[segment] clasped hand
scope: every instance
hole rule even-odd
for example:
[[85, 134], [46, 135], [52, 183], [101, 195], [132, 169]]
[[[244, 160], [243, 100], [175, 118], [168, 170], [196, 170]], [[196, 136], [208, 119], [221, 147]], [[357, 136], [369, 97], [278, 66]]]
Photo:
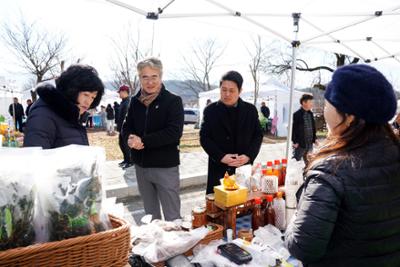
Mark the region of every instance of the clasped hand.
[[243, 154], [242, 155], [234, 154], [226, 154], [221, 160], [221, 162], [229, 166], [234, 167], [239, 167], [249, 162], [250, 158], [247, 156]]
[[128, 146], [131, 148], [138, 150], [144, 149], [144, 145], [140, 137], [136, 135], [132, 135], [131, 133], [128, 138]]

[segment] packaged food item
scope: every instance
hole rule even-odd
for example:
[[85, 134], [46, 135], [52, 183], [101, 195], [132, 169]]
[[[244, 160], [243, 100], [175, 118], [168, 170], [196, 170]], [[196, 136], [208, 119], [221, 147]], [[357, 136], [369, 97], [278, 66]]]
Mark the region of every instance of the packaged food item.
[[265, 225], [272, 224], [270, 225], [275, 225], [276, 218], [275, 211], [273, 205], [273, 195], [267, 195], [266, 197], [267, 203], [266, 208], [264, 212], [264, 223]]
[[[41, 149], [25, 148], [4, 148], [0, 150], [0, 242], [0, 251], [33, 244], [35, 240], [35, 235], [32, 223], [34, 215], [34, 211], [36, 194], [36, 190], [34, 185], [35, 175], [31, 170], [34, 167], [33, 162], [38, 159], [37, 152]], [[26, 168], [21, 168], [21, 162], [24, 162]]]
[[101, 166], [104, 162], [105, 158], [105, 153], [103, 148], [73, 145], [50, 150], [45, 150], [46, 161], [50, 163], [45, 171], [43, 179], [38, 188], [39, 202], [38, 216], [36, 217], [37, 241], [40, 242], [55, 241], [73, 237], [86, 235], [103, 231], [110, 227], [108, 216], [102, 212], [102, 202], [104, 195], [100, 173]]
[[278, 229], [283, 230], [287, 229], [286, 228], [286, 208], [285, 201], [282, 196], [282, 192], [277, 192], [277, 196], [274, 198], [273, 202], [273, 206], [275, 213], [275, 225]]
[[197, 228], [203, 226], [207, 224], [207, 220], [206, 209], [203, 207], [194, 207], [192, 210], [192, 226], [193, 228]]
[[261, 208], [261, 199], [260, 197], [256, 197], [254, 200], [254, 205], [252, 213], [252, 228], [253, 230], [257, 230], [259, 227], [263, 226], [263, 218]]

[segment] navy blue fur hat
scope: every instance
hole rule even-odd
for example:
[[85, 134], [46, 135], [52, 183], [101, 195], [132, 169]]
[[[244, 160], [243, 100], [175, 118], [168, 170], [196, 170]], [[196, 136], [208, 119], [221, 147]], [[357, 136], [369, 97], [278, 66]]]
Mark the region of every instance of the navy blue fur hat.
[[359, 118], [363, 119], [367, 122], [381, 124], [387, 123], [395, 114], [397, 107], [396, 97], [392, 86], [386, 78], [377, 70], [369, 65], [361, 64], [353, 64], [338, 68], [334, 73], [331, 81], [328, 85], [324, 96], [336, 109], [342, 112], [353, 115]]

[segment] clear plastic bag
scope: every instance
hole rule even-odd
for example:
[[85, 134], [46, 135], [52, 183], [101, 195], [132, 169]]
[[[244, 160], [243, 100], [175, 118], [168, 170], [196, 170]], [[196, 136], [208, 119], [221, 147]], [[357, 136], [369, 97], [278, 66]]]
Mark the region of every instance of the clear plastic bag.
[[35, 167], [33, 161], [38, 158], [37, 152], [41, 150], [38, 148], [2, 148], [0, 151], [0, 238], [0, 251], [12, 248], [30, 245], [34, 242], [35, 235], [32, 223], [33, 218], [36, 192], [34, 184], [34, 173], [30, 171]]
[[177, 231], [173, 230], [169, 231], [164, 230], [166, 223], [172, 223], [170, 222], [164, 222], [159, 220], [155, 220], [146, 225], [131, 227], [131, 233], [134, 238], [133, 241], [133, 247], [132, 252], [143, 256], [149, 262], [156, 263], [186, 252], [186, 251], [192, 247], [208, 234], [208, 230], [204, 227], [200, 227], [190, 231]]
[[38, 183], [38, 216], [35, 217], [35, 227], [37, 234], [37, 242], [55, 241], [73, 237], [86, 235], [103, 231], [110, 227], [108, 216], [102, 212], [102, 208], [101, 204], [104, 197], [101, 178], [101, 169], [105, 160], [105, 153], [103, 148], [84, 146], [73, 145], [50, 150], [44, 150], [44, 160], [47, 164], [42, 173], [42, 179]]

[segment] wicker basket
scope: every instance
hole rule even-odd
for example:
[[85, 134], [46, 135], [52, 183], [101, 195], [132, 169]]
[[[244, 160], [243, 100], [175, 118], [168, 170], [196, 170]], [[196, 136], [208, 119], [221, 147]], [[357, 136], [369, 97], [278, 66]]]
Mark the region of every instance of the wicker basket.
[[72, 238], [59, 241], [33, 245], [25, 247], [6, 250], [0, 253], [0, 266], [14, 267], [37, 266], [61, 266], [59, 267], [78, 266], [86, 267], [93, 266], [109, 266], [121, 267], [126, 266], [130, 247], [130, 234], [129, 225], [123, 220], [110, 215], [110, 220], [114, 229], [89, 235]]

